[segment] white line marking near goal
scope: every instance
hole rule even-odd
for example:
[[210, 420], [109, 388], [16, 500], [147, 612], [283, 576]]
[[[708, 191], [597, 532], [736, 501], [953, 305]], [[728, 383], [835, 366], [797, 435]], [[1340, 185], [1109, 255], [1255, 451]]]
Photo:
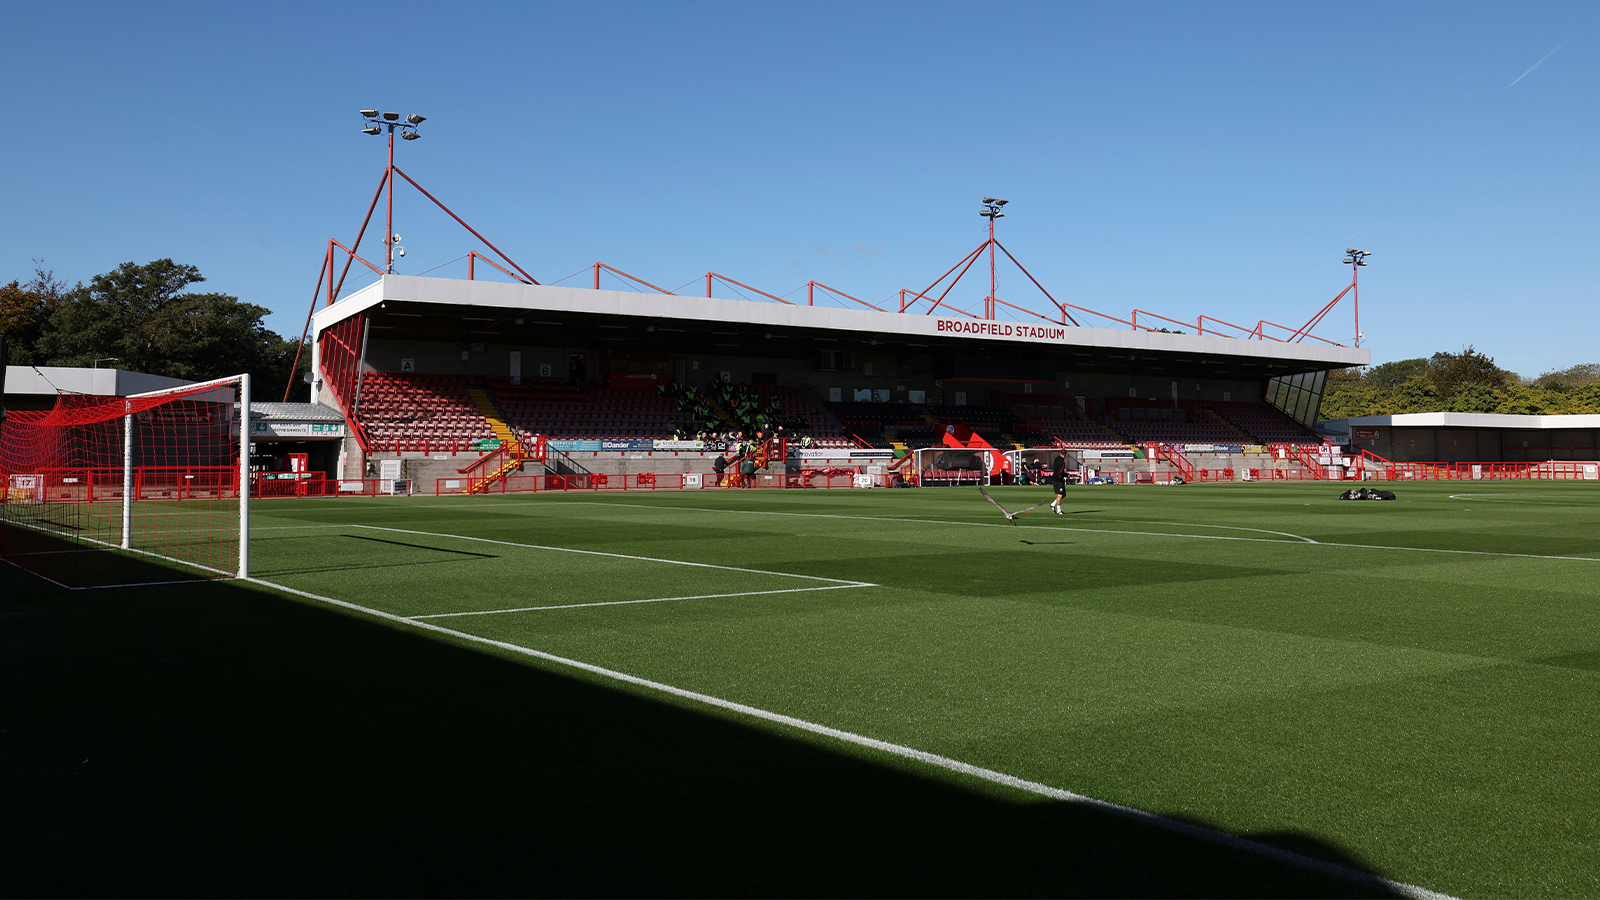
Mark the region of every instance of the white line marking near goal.
[[835, 590], [875, 586], [864, 584], [838, 584], [801, 588], [697, 595], [629, 600], [527, 607], [480, 611], [420, 615], [408, 617], [414, 620], [452, 617], [477, 616], [545, 610], [555, 610], [665, 602], [672, 601], [754, 596]]
[[874, 587], [878, 585], [866, 582], [757, 569], [608, 552], [514, 542], [446, 533], [442, 533], [377, 526], [353, 524], [346, 527], [376, 530], [388, 532], [453, 539], [530, 549], [571, 553], [721, 570], [828, 582], [848, 586]]
[[[107, 550], [133, 553], [160, 559], [177, 564], [215, 573], [228, 578], [236, 577], [236, 573], [223, 570], [202, 564], [136, 548], [123, 548], [118, 544], [82, 535], [59, 531], [34, 524], [12, 522], [13, 524], [33, 530], [73, 540], [81, 540], [100, 545]], [[99, 586], [87, 586], [73, 587], [62, 584], [18, 565], [16, 567], [68, 590], [84, 590], [93, 589]], [[149, 582], [105, 586], [108, 587], [124, 587], [141, 586], [145, 584], [169, 584], [178, 582]]]
[[1531, 505], [1548, 505], [1576, 509], [1595, 509], [1593, 505], [1562, 503], [1546, 500], [1506, 499], [1493, 499], [1497, 497], [1503, 497], [1508, 495], [1462, 494], [1448, 495], [1449, 499], [1473, 502], [1513, 503]]
[[1214, 829], [1082, 795], [939, 755], [678, 687], [507, 642], [491, 639], [269, 582], [251, 576], [240, 580], [373, 616], [377, 618], [573, 668], [606, 678], [922, 763], [1031, 794], [1092, 807], [1169, 830], [1358, 883], [1380, 887], [1420, 900], [1455, 900], [1443, 894]]
[[28, 569], [8, 559], [0, 558], [0, 562], [3, 562], [16, 568], [24, 573], [48, 582], [64, 590], [79, 590], [82, 588], [75, 588]]

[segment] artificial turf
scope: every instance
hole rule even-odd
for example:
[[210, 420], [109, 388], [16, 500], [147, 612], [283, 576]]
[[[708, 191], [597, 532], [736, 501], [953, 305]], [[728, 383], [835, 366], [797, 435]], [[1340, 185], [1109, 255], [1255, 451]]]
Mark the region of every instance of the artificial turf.
[[[1073, 488], [1059, 518], [1039, 509], [1011, 527], [974, 490], [644, 493], [258, 502], [252, 532], [253, 573], [265, 582], [706, 694], [1342, 862], [1400, 882], [1465, 896], [1588, 896], [1600, 892], [1600, 808], [1594, 723], [1600, 720], [1600, 487], [1578, 483], [1402, 484], [1396, 503], [1337, 501], [1329, 484]], [[7, 682], [39, 686], [7, 694], [0, 748], [22, 761], [5, 789], [52, 840], [7, 868], [23, 893], [1349, 894], [1372, 888], [759, 720], [262, 586], [228, 583], [71, 593], [1, 570]], [[223, 791], [308, 804], [294, 840], [222, 797], [210, 798], [162, 754], [189, 760], [216, 729], [234, 758], [197, 763]], [[81, 743], [139, 758], [106, 776], [67, 760]], [[164, 839], [139, 824], [144, 802], [167, 827], [191, 814], [216, 825]], [[1013, 509], [1035, 501], [1040, 489], [1004, 488], [992, 492]], [[142, 773], [181, 786], [156, 801]], [[354, 841], [346, 856], [304, 836]], [[164, 673], [154, 653], [179, 661], [182, 673]], [[336, 784], [373, 808], [352, 810]]]

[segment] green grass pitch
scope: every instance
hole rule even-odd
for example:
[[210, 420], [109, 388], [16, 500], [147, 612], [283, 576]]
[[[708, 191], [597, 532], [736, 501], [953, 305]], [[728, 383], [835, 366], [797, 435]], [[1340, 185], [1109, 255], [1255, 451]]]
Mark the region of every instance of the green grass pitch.
[[[1070, 488], [1060, 517], [1040, 508], [1011, 526], [974, 489], [586, 494], [256, 502], [252, 574], [273, 587], [230, 582], [70, 593], [0, 566], [0, 673], [7, 683], [0, 796], [13, 800], [0, 839], [0, 889], [10, 893], [1354, 894], [1386, 892], [1320, 871], [658, 688], [668, 686], [1362, 869], [1398, 883], [1461, 896], [1596, 896], [1600, 878], [1600, 487], [1544, 481], [1397, 485], [1398, 502], [1336, 502], [1337, 484]], [[1047, 496], [1039, 488], [991, 488], [1013, 510]]]

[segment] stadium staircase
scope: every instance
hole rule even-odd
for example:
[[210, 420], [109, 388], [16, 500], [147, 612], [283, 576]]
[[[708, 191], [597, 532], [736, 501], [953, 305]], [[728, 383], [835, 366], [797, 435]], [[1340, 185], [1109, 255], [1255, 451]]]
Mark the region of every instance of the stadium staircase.
[[486, 474], [471, 481], [469, 492], [478, 493], [484, 492], [510, 474], [520, 471], [526, 458], [522, 444], [484, 387], [467, 387], [466, 392], [494, 435], [500, 442], [499, 448], [463, 472], [480, 467]]
[[1185, 481], [1194, 481], [1196, 476], [1196, 468], [1188, 458], [1171, 444], [1163, 442], [1151, 445], [1151, 457], [1154, 461], [1165, 462], [1173, 466]]
[[1252, 442], [1264, 445], [1280, 443], [1318, 446], [1323, 441], [1312, 431], [1269, 404], [1237, 401], [1210, 401], [1202, 404], [1204, 408], [1230, 427], [1250, 437]]
[[489, 427], [492, 434], [501, 441], [502, 446], [511, 446], [521, 443], [485, 389], [480, 387], [467, 387], [466, 392]]
[[1203, 407], [1202, 412], [1211, 419], [1233, 431], [1241, 439], [1238, 443], [1261, 443], [1258, 439], [1233, 423], [1214, 409], [1207, 407]]

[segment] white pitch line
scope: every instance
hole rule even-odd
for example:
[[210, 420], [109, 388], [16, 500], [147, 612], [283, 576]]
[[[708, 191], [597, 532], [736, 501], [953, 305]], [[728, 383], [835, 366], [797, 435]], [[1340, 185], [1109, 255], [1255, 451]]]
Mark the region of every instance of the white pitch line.
[[1358, 883], [1380, 887], [1420, 900], [1455, 900], [1451, 896], [1295, 852], [1214, 829], [1079, 794], [962, 761], [774, 712], [507, 642], [487, 638], [251, 577], [242, 580], [264, 587], [373, 616], [377, 618], [573, 668], [605, 678], [878, 751], [1039, 796], [1081, 804], [1169, 830]]
[[441, 533], [367, 525], [353, 524], [348, 527], [414, 535], [453, 539], [529, 549], [571, 553], [721, 570], [828, 582], [849, 586], [878, 586], [873, 584], [851, 580], [704, 563], [590, 550], [524, 543], [445, 533]]
[[414, 620], [454, 617], [475, 616], [545, 610], [553, 610], [664, 602], [682, 600], [705, 599], [811, 592], [877, 586], [864, 583], [855, 583], [788, 589], [711, 594], [571, 604], [526, 607], [494, 610], [421, 615], [408, 617]]
[[[1316, 547], [1335, 547], [1410, 552], [1420, 552], [1571, 561], [1600, 562], [1600, 557], [1567, 556], [1485, 551], [1312, 541], [1308, 539], [1284, 540], [1216, 535], [1203, 535], [1046, 525], [1030, 525], [1029, 528], [1095, 534], [1109, 534], [1245, 542], [1270, 543]], [[600, 503], [589, 501], [564, 501], [572, 505], [619, 506], [656, 510], [681, 510], [688, 511], [877, 521], [993, 528], [1008, 528], [1013, 526], [995, 523], [886, 517], [748, 510], [735, 510]], [[1189, 523], [1167, 523], [1185, 525], [1189, 527], [1211, 527]]]
[[[80, 540], [100, 545], [106, 549], [115, 551], [119, 550], [151, 557], [215, 573], [222, 576], [231, 578], [236, 576], [235, 572], [230, 572], [202, 564], [136, 548], [124, 548], [117, 544], [82, 535], [77, 535], [67, 532], [63, 532], [34, 525], [28, 525], [21, 523], [15, 523], [36, 531], [74, 540]], [[61, 586], [71, 590], [82, 590], [88, 588]], [[138, 586], [136, 585], [117, 585], [121, 586]], [[48, 582], [52, 580], [45, 578]]]

